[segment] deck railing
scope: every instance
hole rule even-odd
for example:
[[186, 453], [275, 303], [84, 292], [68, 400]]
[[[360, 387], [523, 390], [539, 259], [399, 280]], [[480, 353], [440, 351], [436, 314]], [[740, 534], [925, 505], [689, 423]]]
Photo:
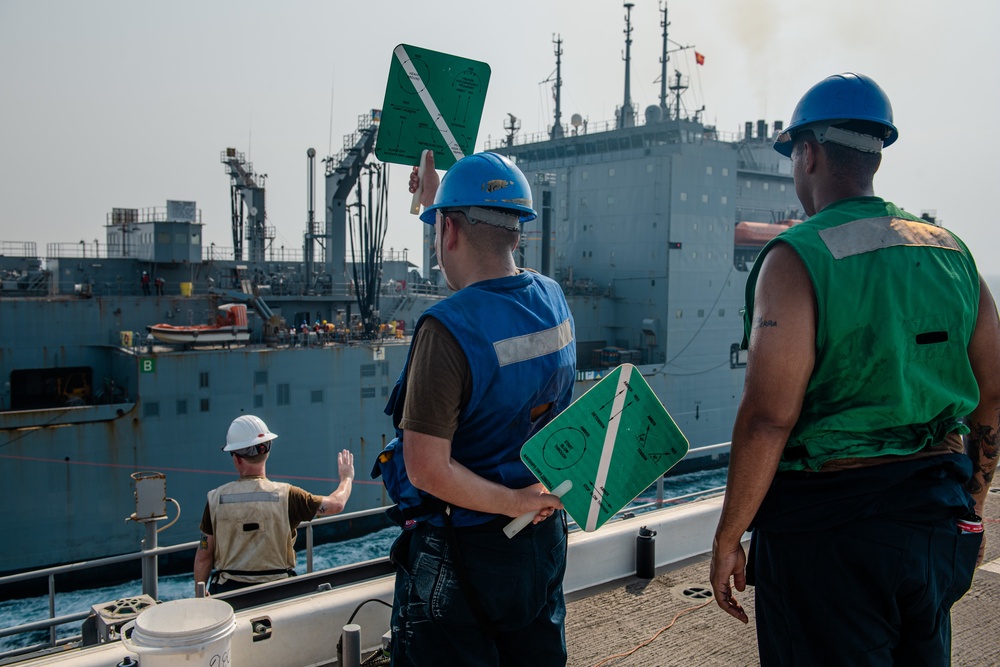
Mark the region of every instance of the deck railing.
[[[164, 547], [156, 546], [153, 538], [154, 546], [137, 552], [69, 564], [0, 577], [0, 588], [6, 585], [43, 578], [48, 581], [48, 619], [41, 620], [0, 629], [0, 638], [41, 630], [49, 630], [49, 641], [0, 653], [0, 660], [44, 649], [80, 642], [83, 635], [76, 635], [57, 639], [55, 629], [59, 626], [85, 620], [91, 612], [81, 612], [60, 616], [55, 616], [55, 577], [62, 574], [78, 572], [142, 559], [143, 572], [142, 581], [143, 593], [155, 599], [157, 594], [157, 557], [197, 548], [199, 542], [195, 541]], [[655, 500], [642, 504], [628, 506], [614, 516], [628, 517], [635, 514], [715, 496], [723, 492], [725, 487], [718, 487], [664, 499], [664, 476], [657, 479]], [[306, 573], [313, 573], [314, 527], [321, 525], [364, 518], [385, 512], [385, 507], [365, 510], [316, 519], [300, 524], [305, 530]], [[727, 453], [730, 443], [722, 443], [693, 450], [688, 455], [704, 456]], [[577, 525], [570, 521], [571, 530], [579, 530]]]

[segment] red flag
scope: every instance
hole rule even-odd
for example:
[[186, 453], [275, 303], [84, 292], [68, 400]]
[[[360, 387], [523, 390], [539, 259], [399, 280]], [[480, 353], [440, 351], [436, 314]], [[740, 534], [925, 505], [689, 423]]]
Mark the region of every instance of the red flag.
[[699, 65], [704, 65], [705, 61], [705, 56], [699, 52], [695, 51], [695, 55], [696, 63]]

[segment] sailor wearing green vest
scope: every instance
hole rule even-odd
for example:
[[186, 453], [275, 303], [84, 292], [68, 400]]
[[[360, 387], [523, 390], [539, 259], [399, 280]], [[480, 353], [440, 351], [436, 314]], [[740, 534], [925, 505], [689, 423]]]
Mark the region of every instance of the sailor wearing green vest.
[[[1000, 325], [996, 307], [967, 247], [953, 234], [874, 196], [873, 177], [881, 162], [881, 149], [897, 140], [890, 102], [881, 88], [867, 76], [849, 73], [826, 78], [805, 93], [774, 149], [791, 158], [796, 192], [809, 218], [778, 236], [764, 248], [747, 280], [744, 345], [749, 351], [744, 393], [734, 427], [726, 497], [713, 545], [711, 580], [718, 606], [745, 623], [749, 619], [732, 592], [755, 584], [756, 625], [761, 665], [941, 665], [950, 663], [950, 608], [969, 588], [983, 541], [981, 513], [997, 462], [1000, 409]], [[740, 542], [748, 528], [754, 529], [748, 557]]]

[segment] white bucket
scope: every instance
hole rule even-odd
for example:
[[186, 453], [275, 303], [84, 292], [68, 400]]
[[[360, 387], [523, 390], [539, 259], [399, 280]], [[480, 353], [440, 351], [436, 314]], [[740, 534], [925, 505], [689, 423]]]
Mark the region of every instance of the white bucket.
[[193, 598], [165, 602], [143, 610], [136, 618], [123, 626], [121, 633], [123, 643], [128, 650], [139, 655], [141, 667], [170, 667], [181, 662], [186, 665], [210, 667], [231, 667], [231, 639], [236, 627], [235, 615], [231, 606], [226, 602], [209, 598]]

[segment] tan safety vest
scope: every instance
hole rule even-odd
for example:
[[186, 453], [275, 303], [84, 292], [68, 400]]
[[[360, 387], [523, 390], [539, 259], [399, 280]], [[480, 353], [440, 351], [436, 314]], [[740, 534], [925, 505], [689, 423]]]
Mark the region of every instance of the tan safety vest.
[[295, 533], [290, 529], [288, 505], [290, 484], [272, 482], [264, 478], [247, 478], [229, 483], [207, 493], [215, 542], [214, 565], [220, 585], [229, 579], [242, 582], [259, 583], [286, 578], [295, 565], [294, 543]]

